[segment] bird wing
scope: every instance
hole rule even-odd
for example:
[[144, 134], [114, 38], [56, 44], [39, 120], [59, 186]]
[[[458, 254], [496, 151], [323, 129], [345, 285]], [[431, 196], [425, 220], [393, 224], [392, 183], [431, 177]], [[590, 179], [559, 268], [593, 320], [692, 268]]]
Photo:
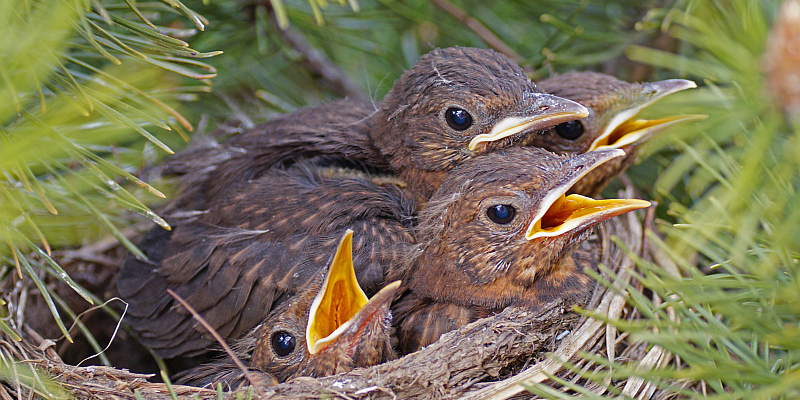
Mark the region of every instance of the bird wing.
[[372, 143], [369, 133], [370, 116], [375, 112], [375, 104], [345, 99], [310, 108], [301, 108], [291, 113], [280, 115], [266, 123], [258, 125], [241, 133], [222, 143], [211, 140], [198, 140], [196, 145], [164, 164], [161, 174], [180, 177], [181, 192], [172, 203], [180, 207], [205, 207], [203, 201], [213, 201], [233, 183], [256, 179], [277, 164], [286, 164], [294, 160], [318, 157], [329, 157], [345, 159], [357, 164], [386, 169], [388, 166]]
[[177, 384], [213, 388], [218, 384], [222, 384], [224, 390], [229, 391], [233, 391], [244, 386], [249, 386], [253, 384], [264, 387], [279, 384], [278, 380], [272, 375], [263, 371], [256, 369], [247, 369], [248, 373], [255, 382], [249, 382], [244, 373], [238, 366], [231, 361], [226, 359], [198, 366], [178, 374], [174, 377]]
[[359, 283], [368, 295], [374, 294], [383, 284], [389, 267], [399, 265], [406, 244], [413, 241], [409, 230], [416, 202], [396, 185], [375, 183], [368, 175], [341, 169], [323, 168], [308, 162], [302, 162], [287, 168], [274, 168], [255, 180], [235, 184], [209, 202], [207, 210], [175, 210], [172, 214], [187, 218], [167, 218], [174, 227], [171, 232], [155, 226], [147, 235], [140, 246], [150, 260], [145, 261], [129, 256], [120, 272], [118, 287], [123, 298], [130, 303], [129, 323], [138, 333], [141, 341], [166, 358], [204, 352], [213, 341], [196, 322], [165, 290], [169, 287], [190, 304], [225, 338], [239, 338], [263, 320], [271, 310], [305, 285], [319, 269], [325, 267], [345, 229], [355, 230], [354, 263]]

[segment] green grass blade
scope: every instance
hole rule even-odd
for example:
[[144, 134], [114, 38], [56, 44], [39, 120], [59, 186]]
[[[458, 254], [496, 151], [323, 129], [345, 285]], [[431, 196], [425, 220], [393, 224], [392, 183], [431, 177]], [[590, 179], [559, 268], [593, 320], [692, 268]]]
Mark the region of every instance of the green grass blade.
[[16, 253], [21, 264], [29, 277], [32, 279], [39, 290], [49, 309], [56, 323], [61, 331], [69, 342], [72, 344], [73, 340], [61, 319], [59, 312], [54, 303], [48, 287], [41, 281], [23, 253], [15, 246], [12, 250]]

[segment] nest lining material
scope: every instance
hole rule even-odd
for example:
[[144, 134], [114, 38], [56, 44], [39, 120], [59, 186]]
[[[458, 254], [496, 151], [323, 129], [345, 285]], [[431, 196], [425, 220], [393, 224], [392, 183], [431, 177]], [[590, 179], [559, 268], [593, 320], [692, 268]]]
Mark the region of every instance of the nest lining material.
[[[579, 357], [581, 351], [615, 361], [637, 361], [642, 369], [665, 365], [673, 360], [671, 355], [660, 347], [632, 341], [611, 326], [573, 311], [573, 305], [557, 299], [538, 310], [510, 307], [500, 314], [474, 322], [444, 335], [433, 345], [399, 359], [376, 366], [318, 379], [303, 377], [275, 386], [251, 389], [250, 393], [238, 393], [262, 398], [279, 399], [313, 398], [374, 399], [417, 399], [440, 398], [499, 399], [526, 394], [524, 385], [543, 383], [554, 389], [571, 393], [557, 381], [578, 383], [597, 394], [608, 393], [609, 387], [614, 386], [625, 396], [643, 398], [670, 398], [675, 391], [656, 387], [635, 376], [619, 381], [607, 380], [603, 385], [582, 378], [584, 372], [602, 371], [604, 367]], [[53, 349], [54, 342], [25, 327], [22, 341], [15, 341], [6, 332], [0, 332], [0, 399], [27, 398], [59, 398], [65, 395], [79, 399], [135, 399], [137, 390], [144, 399], [217, 398], [218, 392], [209, 389], [147, 382], [150, 375], [136, 374], [123, 369], [98, 366], [77, 367], [65, 364]], [[617, 276], [613, 288], [597, 285], [585, 308], [607, 319], [634, 319], [641, 316], [626, 301], [625, 287], [644, 291], [641, 285], [632, 280], [629, 270], [635, 265], [618, 244], [611, 240], [612, 236], [633, 253], [651, 260], [674, 275], [679, 275], [676, 266], [645, 238], [644, 231], [648, 230], [653, 216], [651, 209], [642, 224], [641, 213], [630, 213], [612, 220], [601, 226], [594, 240], [601, 241], [602, 263]], [[29, 366], [45, 374], [32, 378], [20, 372]], [[61, 387], [46, 386], [47, 377]], [[568, 371], [563, 361], [573, 365]], [[633, 196], [629, 187], [625, 196]]]

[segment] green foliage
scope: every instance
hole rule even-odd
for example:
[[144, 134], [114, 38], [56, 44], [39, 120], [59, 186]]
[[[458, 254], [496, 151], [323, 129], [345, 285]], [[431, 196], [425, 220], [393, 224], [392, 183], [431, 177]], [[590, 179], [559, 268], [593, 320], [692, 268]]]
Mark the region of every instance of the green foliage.
[[35, 369], [33, 365], [23, 362], [16, 362], [13, 359], [4, 357], [4, 363], [0, 364], [0, 381], [6, 382], [16, 389], [23, 388], [30, 393], [30, 398], [35, 398], [47, 400], [66, 399], [72, 398], [67, 391], [50, 377]]
[[[287, 29], [289, 26], [289, 18], [288, 18], [286, 6], [282, 0], [270, 0], [269, 2], [275, 15], [275, 18], [278, 24], [281, 29]], [[328, 8], [328, 0], [308, 0], [308, 5], [311, 9], [315, 20], [318, 25], [324, 24], [324, 20], [321, 9]], [[346, 4], [354, 11], [359, 11], [359, 6], [357, 0], [339, 0], [338, 4], [342, 6]]]
[[[654, 190], [666, 199], [680, 199], [669, 204], [669, 211], [679, 224], [662, 223], [659, 229], [667, 235], [664, 242], [651, 234], [651, 238], [679, 267], [683, 277], [676, 277], [648, 261], [639, 260], [640, 282], [665, 302], [659, 304], [641, 296], [631, 295], [630, 302], [648, 319], [612, 323], [635, 339], [664, 348], [679, 358], [682, 364], [648, 371], [629, 364], [596, 360], [607, 368], [590, 378], [596, 381], [640, 375], [654, 382], [701, 382], [708, 397], [724, 399], [797, 398], [800, 394], [800, 279], [800, 194], [800, 143], [796, 118], [778, 99], [768, 81], [790, 84], [787, 77], [766, 75], [764, 66], [771, 62], [797, 62], [781, 59], [788, 54], [763, 54], [777, 12], [778, 2], [739, 0], [729, 2], [689, 1], [682, 12], [676, 9], [665, 14], [669, 32], [684, 44], [678, 54], [642, 47], [632, 46], [626, 53], [633, 59], [652, 63], [706, 83], [706, 87], [692, 94], [693, 104], [683, 111], [709, 114], [710, 119], [671, 138], [679, 152], [660, 176]], [[693, 398], [702, 396], [687, 389], [682, 394]], [[543, 393], [548, 389], [539, 386], [535, 391]], [[672, 309], [678, 318], [669, 318]]]
[[[777, 4], [748, 1], [735, 1], [725, 5], [698, 4], [691, 13], [676, 15], [675, 35], [697, 47], [696, 58], [703, 60], [703, 64], [724, 73], [714, 76], [703, 76], [709, 83], [714, 116], [695, 139], [679, 142], [687, 150], [672, 163], [656, 187], [666, 193], [674, 187], [675, 177], [683, 173], [686, 185], [697, 195], [690, 207], [674, 206], [673, 210], [681, 219], [681, 225], [665, 229], [677, 261], [695, 253], [712, 265], [707, 276], [691, 267], [684, 270], [692, 278], [681, 281], [664, 280], [663, 293], [676, 295], [688, 321], [673, 331], [680, 337], [692, 332], [703, 332], [705, 337], [694, 336], [689, 342], [698, 348], [712, 346], [714, 350], [688, 358], [691, 353], [679, 347], [674, 350], [691, 368], [678, 374], [713, 383], [714, 390], [720, 397], [791, 398], [800, 396], [798, 329], [800, 321], [800, 262], [800, 196], [797, 191], [800, 180], [800, 142], [796, 125], [792, 125], [781, 104], [776, 104], [765, 79], [763, 51]], [[642, 333], [642, 339], [661, 345], [666, 335]], [[692, 67], [683, 69], [678, 58], [664, 60], [687, 73], [695, 74]], [[662, 345], [670, 350], [676, 346], [666, 342]]]
[[[616, 60], [628, 45], [645, 41], [658, 32], [659, 24], [647, 16], [648, 2], [619, 0], [575, 1], [510, 1], [506, 2], [423, 0], [402, 1], [388, 0], [360, 0], [357, 13], [350, 5], [341, 6], [333, 2], [322, 10], [323, 24], [319, 24], [310, 0], [284, 0], [290, 31], [301, 33], [310, 46], [325, 57], [353, 83], [354, 92], [334, 87], [316, 68], [310, 68], [305, 55], [299, 52], [274, 20], [278, 13], [266, 2], [235, 1], [213, 2], [203, 9], [205, 14], [214, 16], [212, 28], [198, 36], [195, 43], [198, 47], [224, 49], [225, 55], [214, 60], [220, 74], [215, 80], [215, 92], [223, 97], [188, 106], [197, 118], [201, 113], [210, 116], [213, 121], [222, 121], [233, 116], [241, 120], [251, 119], [255, 122], [307, 105], [315, 105], [334, 98], [353, 96], [380, 100], [399, 76], [433, 48], [453, 46], [494, 47], [503, 49], [535, 77], [544, 78], [554, 71], [561, 72], [578, 69], [603, 69], [627, 78], [632, 67]], [[481, 35], [465, 23], [467, 19], [484, 27], [489, 34]], [[446, 11], [441, 5], [450, 5], [467, 16], [461, 19]], [[645, 15], [644, 24], [636, 15]]]
[[172, 22], [179, 16], [186, 17], [201, 30], [208, 21], [176, 0], [144, 4], [113, 2], [51, 0], [1, 0], [0, 5], [0, 101], [0, 239], [4, 278], [15, 273], [20, 280], [25, 275], [34, 281], [67, 339], [71, 340], [56, 308], [57, 297], [43, 280], [43, 274], [49, 274], [65, 282], [91, 304], [92, 299], [51, 257], [51, 245], [57, 247], [87, 243], [103, 232], [111, 232], [134, 253], [140, 253], [118, 229], [120, 209], [134, 211], [168, 228], [167, 224], [123, 185], [127, 181], [157, 197], [164, 197], [162, 193], [133, 175], [143, 164], [141, 147], [143, 138], [166, 153], [172, 153], [171, 147], [158, 137], [172, 130], [187, 139], [185, 131], [193, 129], [191, 124], [168, 104], [174, 96], [187, 88], [168, 76], [170, 71], [196, 80], [214, 77], [213, 68], [195, 60], [217, 54], [198, 52], [176, 37], [190, 36], [195, 30], [157, 27], [149, 20], [157, 17]]

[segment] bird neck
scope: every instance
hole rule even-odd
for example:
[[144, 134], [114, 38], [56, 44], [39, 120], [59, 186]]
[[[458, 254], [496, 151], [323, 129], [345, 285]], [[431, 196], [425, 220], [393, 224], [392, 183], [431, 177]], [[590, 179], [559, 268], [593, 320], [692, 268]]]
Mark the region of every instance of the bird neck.
[[402, 354], [408, 354], [434, 342], [443, 334], [466, 324], [499, 312], [509, 305], [536, 308], [556, 299], [581, 302], [590, 296], [592, 280], [582, 272], [584, 268], [596, 268], [598, 259], [597, 248], [582, 246], [557, 263], [547, 275], [532, 280], [501, 277], [487, 284], [476, 284], [467, 281], [455, 274], [449, 274], [433, 267], [408, 273], [408, 289], [392, 306], [393, 319], [399, 341], [398, 348]]
[[513, 261], [507, 270], [490, 275], [468, 276], [464, 269], [456, 266], [445, 268], [423, 265], [421, 261], [407, 271], [408, 288], [417, 296], [435, 302], [478, 307], [493, 310], [515, 305], [534, 307], [559, 297], [566, 297], [585, 292], [591, 283], [591, 279], [582, 272], [586, 268], [596, 269], [598, 260], [597, 249], [591, 244], [585, 244], [557, 258], [546, 268], [518, 268]]
[[[383, 161], [388, 164], [390, 170], [399, 176], [406, 184], [409, 190], [419, 196], [423, 201], [430, 198], [445, 178], [446, 170], [431, 164], [425, 158], [416, 156], [417, 148], [420, 144], [394, 132], [403, 132], [409, 128], [401, 127], [399, 123], [392, 123], [392, 121], [387, 121], [377, 128], [370, 130], [372, 142]], [[387, 134], [382, 132], [392, 132]]]
[[409, 167], [398, 172], [401, 178], [406, 184], [409, 191], [417, 196], [417, 199], [423, 202], [429, 200], [446, 176], [446, 171], [427, 171]]
[[436, 341], [443, 334], [481, 318], [489, 316], [492, 312], [499, 311], [475, 306], [466, 306], [443, 302], [435, 302], [428, 298], [417, 296], [415, 292], [407, 291], [392, 306], [393, 321], [398, 339], [397, 350], [403, 355], [413, 352]]

